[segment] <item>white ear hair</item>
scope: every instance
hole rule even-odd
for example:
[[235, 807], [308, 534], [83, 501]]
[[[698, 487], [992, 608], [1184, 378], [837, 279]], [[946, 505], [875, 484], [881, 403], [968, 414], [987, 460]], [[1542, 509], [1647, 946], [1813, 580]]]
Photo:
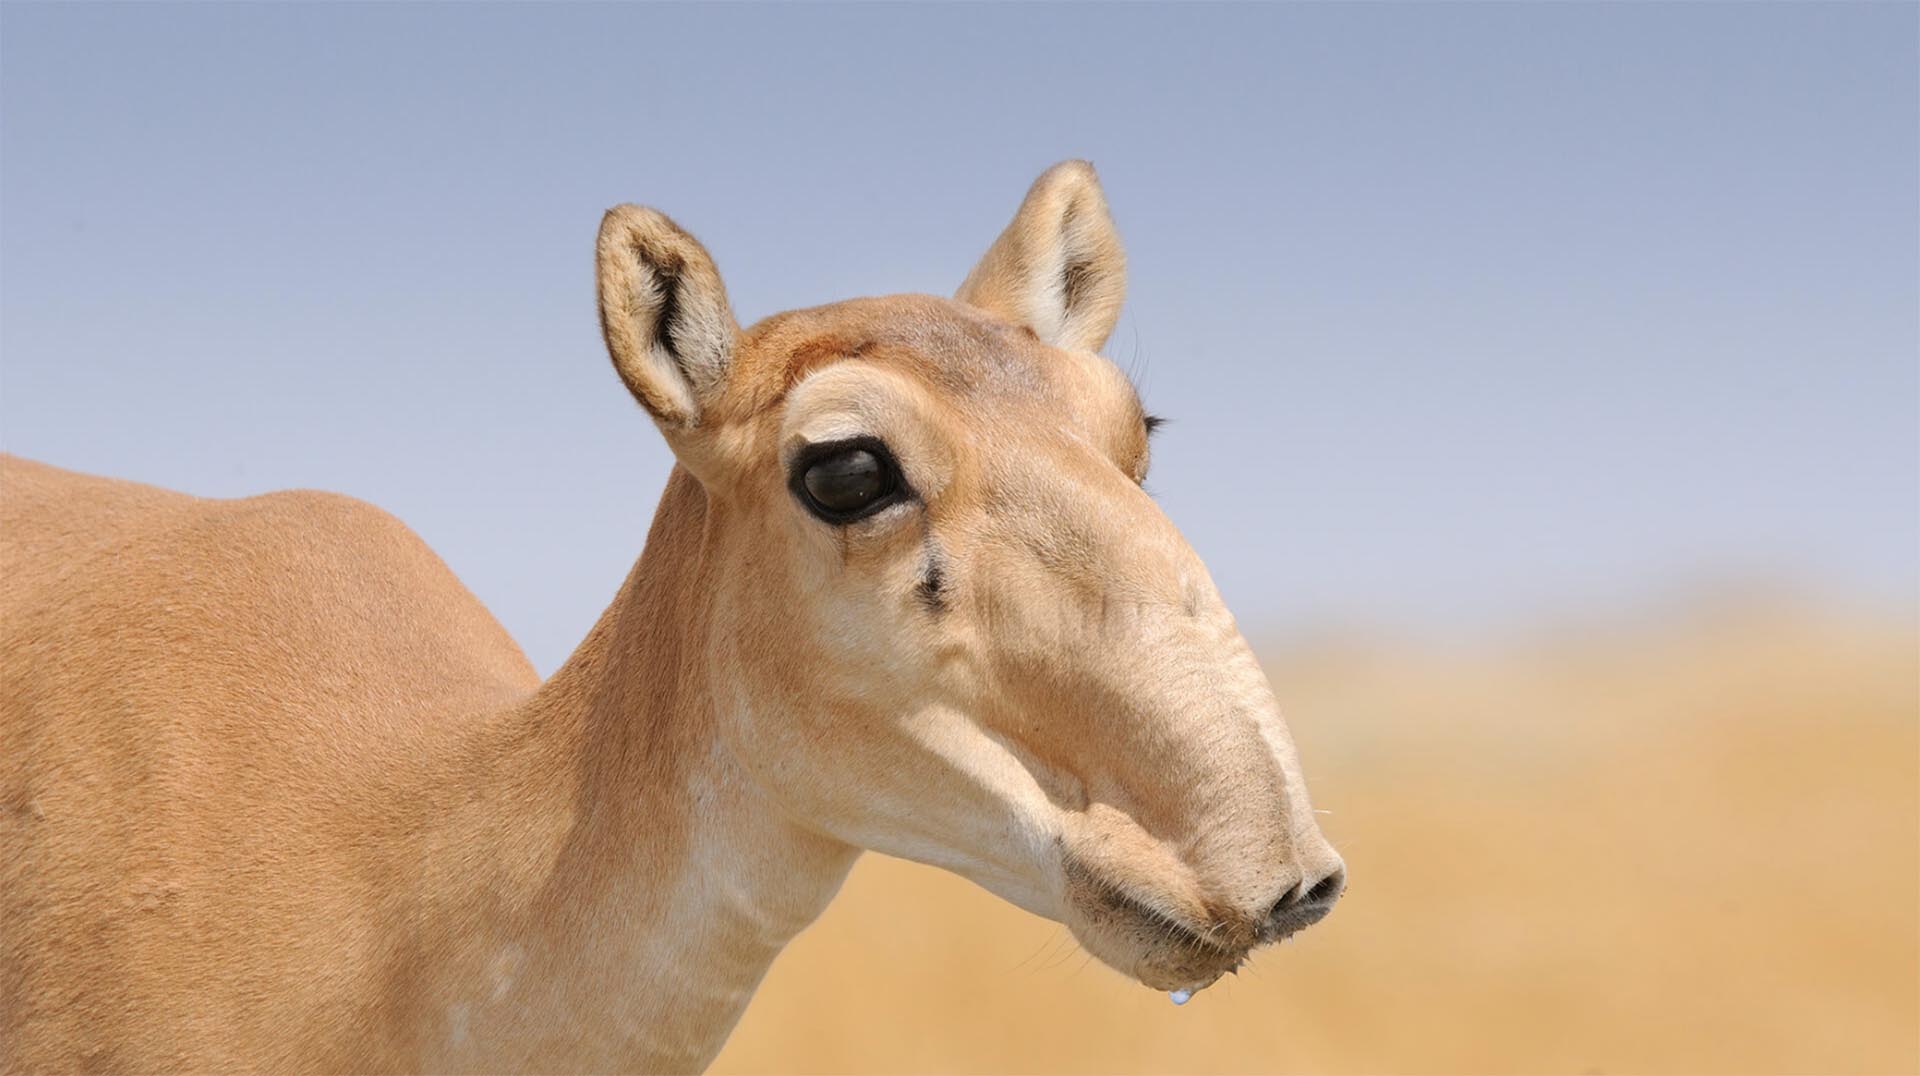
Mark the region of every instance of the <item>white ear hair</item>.
[[739, 331], [719, 275], [710, 256], [697, 240], [660, 212], [628, 204], [607, 211], [598, 234], [596, 268], [602, 329], [613, 364], [630, 391], [664, 427], [698, 426], [703, 411], [723, 388]]
[[961, 285], [956, 298], [1031, 329], [1043, 342], [1063, 348], [1095, 351], [1105, 343], [1117, 320], [1125, 296], [1125, 257], [1094, 168], [1085, 161], [1066, 161], [1051, 168], [1035, 181], [1016, 215]]

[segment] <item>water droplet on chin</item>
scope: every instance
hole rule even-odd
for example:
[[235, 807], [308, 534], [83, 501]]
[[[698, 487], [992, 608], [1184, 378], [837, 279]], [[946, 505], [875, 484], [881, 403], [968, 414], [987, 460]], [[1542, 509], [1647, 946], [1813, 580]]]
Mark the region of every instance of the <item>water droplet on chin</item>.
[[1192, 996], [1192, 991], [1188, 989], [1180, 989], [1169, 992], [1169, 998], [1176, 1006], [1185, 1004]]

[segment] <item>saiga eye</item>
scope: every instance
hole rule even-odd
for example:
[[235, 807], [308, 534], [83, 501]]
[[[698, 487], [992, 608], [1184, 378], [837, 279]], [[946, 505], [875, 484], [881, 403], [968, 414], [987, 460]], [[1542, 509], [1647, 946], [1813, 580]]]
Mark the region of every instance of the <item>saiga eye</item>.
[[898, 468], [884, 444], [870, 437], [808, 446], [796, 461], [789, 487], [811, 513], [829, 524], [842, 525], [864, 518], [900, 500], [905, 490]]

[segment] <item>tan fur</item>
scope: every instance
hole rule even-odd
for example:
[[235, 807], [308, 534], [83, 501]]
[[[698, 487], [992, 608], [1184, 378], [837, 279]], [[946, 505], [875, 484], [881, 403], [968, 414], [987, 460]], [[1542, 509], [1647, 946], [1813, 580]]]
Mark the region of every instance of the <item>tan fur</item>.
[[[1050, 170], [954, 300], [902, 295], [789, 313], [740, 331], [707, 252], [663, 215], [627, 206], [608, 213], [598, 249], [602, 321], [616, 369], [679, 455], [642, 556], [612, 604], [566, 665], [543, 685], [497, 623], [408, 529], [360, 501], [306, 491], [218, 502], [6, 458], [0, 468], [0, 1059], [9, 1070], [697, 1070], [713, 1058], [778, 950], [825, 907], [861, 847], [940, 864], [1059, 921], [1105, 961], [1159, 989], [1210, 983], [1257, 945], [1309, 920], [1267, 917], [1282, 896], [1338, 891], [1340, 862], [1318, 833], [1273, 696], [1197, 558], [1140, 488], [1148, 450], [1139, 402], [1122, 374], [1098, 355], [1124, 293], [1121, 253], [1091, 168], [1076, 162]], [[842, 528], [810, 516], [788, 490], [789, 462], [803, 444], [859, 434], [883, 440], [916, 496]]]

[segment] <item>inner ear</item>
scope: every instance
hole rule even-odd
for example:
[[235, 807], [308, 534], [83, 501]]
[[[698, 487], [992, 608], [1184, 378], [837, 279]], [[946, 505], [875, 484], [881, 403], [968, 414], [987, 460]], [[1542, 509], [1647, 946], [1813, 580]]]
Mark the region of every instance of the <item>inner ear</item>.
[[596, 263], [601, 323], [611, 359], [626, 386], [657, 421], [668, 427], [693, 427], [724, 388], [738, 333], [723, 284], [709, 254], [693, 237], [659, 211], [624, 204], [608, 211], [600, 228]]
[[1054, 166], [1036, 180], [1014, 218], [963, 282], [955, 297], [1031, 330], [1043, 341], [1054, 346], [1090, 351], [1100, 349], [1112, 332], [1125, 296], [1125, 256], [1102, 190], [1090, 163], [1070, 160]]

